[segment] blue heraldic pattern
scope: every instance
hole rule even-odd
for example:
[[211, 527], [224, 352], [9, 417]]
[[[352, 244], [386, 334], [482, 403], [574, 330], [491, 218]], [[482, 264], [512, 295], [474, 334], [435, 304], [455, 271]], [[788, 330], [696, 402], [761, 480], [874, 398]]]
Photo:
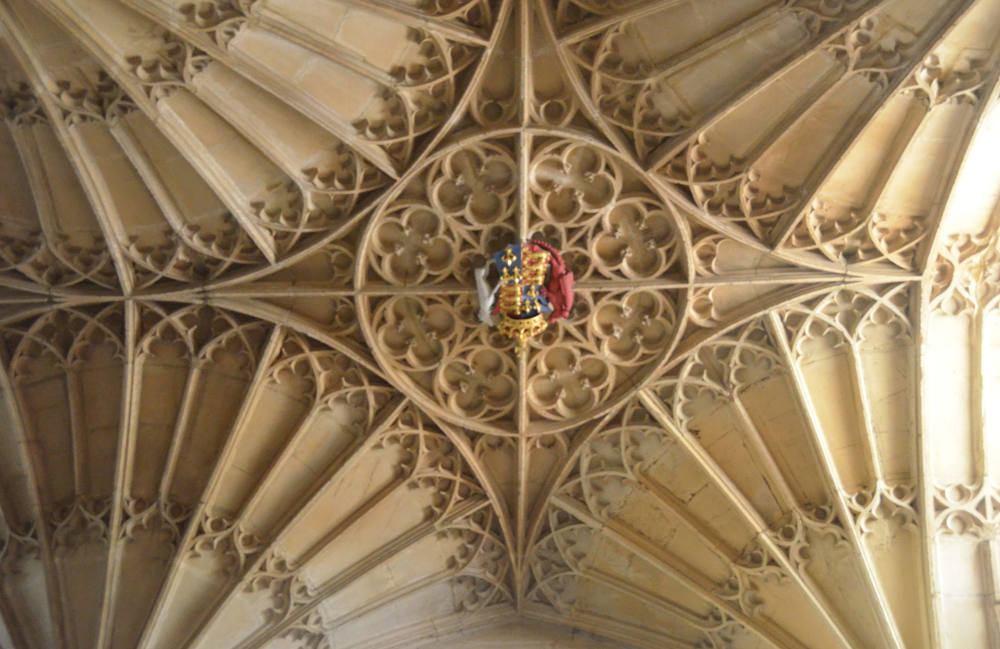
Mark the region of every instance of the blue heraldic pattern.
[[510, 245], [493, 255], [500, 277], [499, 299], [494, 307], [494, 313], [503, 314], [510, 318], [521, 319], [533, 318], [543, 314], [551, 313], [552, 308], [543, 290], [550, 261], [549, 253], [534, 245], [517, 243]]

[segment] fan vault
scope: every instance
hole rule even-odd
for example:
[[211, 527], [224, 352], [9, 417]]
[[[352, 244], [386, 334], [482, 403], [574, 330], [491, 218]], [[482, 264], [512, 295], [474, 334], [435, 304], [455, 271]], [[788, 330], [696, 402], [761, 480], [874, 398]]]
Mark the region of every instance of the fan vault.
[[[1000, 142], [1000, 0], [0, 0], [0, 647], [7, 649], [384, 649], [421, 646], [843, 649], [984, 648], [1000, 644], [998, 365]], [[576, 276], [576, 307], [518, 355], [508, 340], [478, 322], [473, 271], [487, 255], [532, 236], [554, 243]]]

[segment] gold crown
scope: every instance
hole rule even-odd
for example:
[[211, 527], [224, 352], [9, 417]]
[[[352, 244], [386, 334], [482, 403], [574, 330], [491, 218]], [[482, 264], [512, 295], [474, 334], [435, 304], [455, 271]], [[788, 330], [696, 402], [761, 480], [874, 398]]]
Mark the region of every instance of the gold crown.
[[498, 324], [498, 330], [510, 339], [514, 340], [518, 353], [524, 353], [527, 349], [527, 343], [528, 339], [544, 331], [547, 325], [544, 315], [540, 313], [532, 317], [520, 319], [515, 318], [511, 318], [504, 314]]

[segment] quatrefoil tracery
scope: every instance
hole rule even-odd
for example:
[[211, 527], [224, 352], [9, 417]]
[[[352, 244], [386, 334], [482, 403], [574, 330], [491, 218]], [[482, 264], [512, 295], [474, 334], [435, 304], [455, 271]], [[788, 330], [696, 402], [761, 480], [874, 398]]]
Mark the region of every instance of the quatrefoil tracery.
[[[473, 136], [442, 150], [405, 176], [372, 217], [361, 244], [357, 291], [370, 319], [363, 324], [376, 359], [417, 402], [444, 418], [472, 428], [503, 435], [561, 429], [579, 423], [617, 404], [625, 386], [639, 382], [662, 362], [683, 328], [689, 236], [673, 205], [642, 178], [641, 170], [611, 149], [571, 133], [526, 129]], [[564, 254], [568, 266], [577, 276], [576, 303], [568, 318], [552, 323], [532, 342], [526, 358], [519, 362], [510, 342], [476, 320], [471, 269], [508, 243], [538, 237]], [[531, 151], [525, 163], [516, 162], [523, 147]], [[645, 280], [649, 285], [631, 286], [633, 280]]]

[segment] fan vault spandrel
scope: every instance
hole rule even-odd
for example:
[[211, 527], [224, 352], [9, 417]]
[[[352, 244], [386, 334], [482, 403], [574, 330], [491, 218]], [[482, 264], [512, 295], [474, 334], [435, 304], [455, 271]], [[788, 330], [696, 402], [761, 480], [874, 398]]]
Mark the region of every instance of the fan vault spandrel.
[[[992, 0], [1, 0], [0, 16], [0, 647], [19, 649], [384, 649], [512, 642], [683, 649], [964, 649], [1000, 643], [994, 597], [1000, 578], [995, 410], [997, 177], [992, 171], [998, 120], [1000, 2]], [[525, 353], [481, 318], [475, 273], [493, 253], [532, 238], [559, 252], [575, 278], [573, 309], [528, 342]]]

